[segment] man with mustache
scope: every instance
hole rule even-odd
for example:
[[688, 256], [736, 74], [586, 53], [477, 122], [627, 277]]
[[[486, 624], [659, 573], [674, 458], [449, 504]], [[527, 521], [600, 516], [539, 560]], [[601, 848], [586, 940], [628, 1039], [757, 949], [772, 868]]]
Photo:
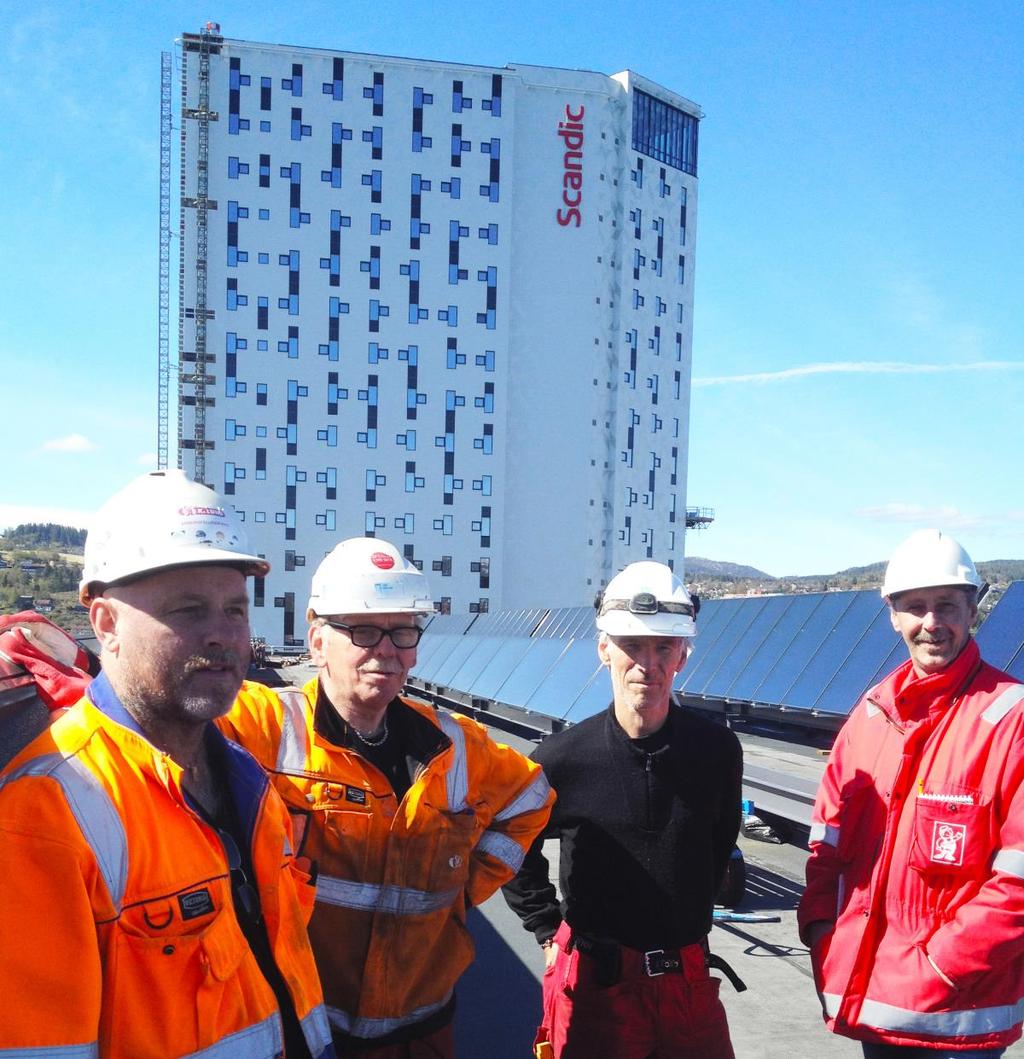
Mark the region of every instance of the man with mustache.
[[310, 652], [319, 674], [302, 688], [276, 692], [248, 684], [221, 725], [264, 764], [292, 812], [299, 851], [318, 862], [316, 907], [309, 927], [338, 1055], [371, 1059], [430, 1059], [453, 1056], [454, 986], [474, 955], [465, 924], [466, 909], [487, 899], [518, 870], [526, 849], [546, 823], [554, 797], [539, 767], [514, 750], [491, 741], [481, 724], [448, 714], [401, 695], [426, 619], [435, 611], [424, 575], [391, 544], [375, 538], [353, 538], [339, 543], [314, 574], [308, 610]]
[[210, 722], [229, 708], [242, 682], [249, 651], [247, 576], [265, 577], [270, 565], [249, 551], [237, 515], [209, 487], [188, 481], [180, 470], [143, 475], [109, 500], [98, 513], [87, 537], [80, 594], [100, 645], [102, 669], [81, 700], [13, 759], [0, 778], [0, 893], [0, 1055], [147, 1057], [198, 1056], [306, 1059], [333, 1054], [316, 970], [305, 927], [314, 894], [308, 875], [294, 864], [288, 812], [254, 758], [221, 735]]
[[519, 876], [503, 890], [507, 900], [544, 949], [543, 1021], [536, 1038], [537, 1056], [566, 1059], [733, 1059], [719, 979], [709, 976], [708, 940], [714, 903], [740, 827], [742, 758], [738, 740], [729, 730], [672, 704], [673, 680], [685, 664], [696, 629], [694, 606], [681, 581], [666, 564], [643, 560], [629, 565], [612, 579], [597, 602], [598, 658], [610, 672], [613, 700], [608, 710], [547, 738], [534, 753], [558, 794], [548, 834], [560, 840], [560, 905], [540, 840], [530, 849]]
[[981, 581], [970, 557], [956, 541], [935, 529], [913, 533], [895, 550], [887, 566], [882, 593], [888, 603], [892, 625], [907, 647], [909, 659], [864, 695], [835, 741], [813, 811], [806, 889], [799, 907], [801, 938], [809, 946], [824, 1017], [832, 1032], [862, 1041], [865, 1057], [997, 1057], [1021, 1035], [1024, 989], [1024, 685], [984, 662], [971, 635]]

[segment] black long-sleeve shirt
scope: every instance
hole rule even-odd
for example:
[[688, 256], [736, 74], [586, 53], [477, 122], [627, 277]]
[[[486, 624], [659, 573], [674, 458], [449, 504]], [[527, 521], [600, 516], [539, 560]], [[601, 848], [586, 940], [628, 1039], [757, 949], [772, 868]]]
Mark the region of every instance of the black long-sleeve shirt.
[[[615, 719], [613, 708], [545, 740], [531, 756], [542, 765], [558, 796], [547, 832], [532, 845], [518, 876], [503, 888], [506, 900], [540, 942], [552, 936], [563, 918], [575, 932], [612, 939], [637, 950], [678, 948], [698, 941], [710, 931], [714, 900], [739, 830], [741, 813], [742, 754], [737, 738], [726, 728], [673, 705], [665, 725], [651, 736], [632, 741]], [[560, 909], [542, 849], [544, 836], [560, 838]]]

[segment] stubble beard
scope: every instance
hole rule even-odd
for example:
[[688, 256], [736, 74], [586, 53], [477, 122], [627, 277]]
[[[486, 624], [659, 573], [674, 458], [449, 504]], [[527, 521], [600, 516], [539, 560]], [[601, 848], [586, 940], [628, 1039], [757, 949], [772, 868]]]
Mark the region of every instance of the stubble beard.
[[[135, 668], [123, 673], [118, 691], [124, 705], [143, 723], [147, 720], [198, 724], [213, 720], [227, 712], [233, 703], [244, 677], [244, 670], [235, 652], [226, 651], [210, 655], [193, 655], [177, 666], [164, 664], [154, 672], [141, 674]], [[221, 672], [225, 690], [213, 689], [202, 695], [187, 689], [189, 677], [206, 669], [211, 664], [228, 664], [231, 668]]]

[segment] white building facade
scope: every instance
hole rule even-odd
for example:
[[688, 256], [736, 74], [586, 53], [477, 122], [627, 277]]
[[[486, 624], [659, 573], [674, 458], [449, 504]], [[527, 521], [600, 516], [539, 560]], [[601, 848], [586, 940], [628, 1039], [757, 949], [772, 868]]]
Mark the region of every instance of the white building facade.
[[252, 628], [275, 644], [301, 644], [310, 576], [325, 553], [344, 537], [367, 534], [391, 540], [427, 573], [440, 610], [454, 613], [586, 603], [624, 563], [646, 557], [683, 564], [699, 108], [631, 72], [612, 75], [526, 66], [491, 68], [257, 44], [206, 33], [183, 37], [178, 463], [229, 496], [245, 521], [252, 545], [274, 569], [253, 598]]

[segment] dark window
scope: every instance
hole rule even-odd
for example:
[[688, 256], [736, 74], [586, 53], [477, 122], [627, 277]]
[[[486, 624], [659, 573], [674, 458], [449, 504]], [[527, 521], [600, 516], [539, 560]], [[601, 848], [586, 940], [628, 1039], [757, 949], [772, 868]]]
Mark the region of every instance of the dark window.
[[634, 150], [652, 157], [659, 161], [695, 176], [697, 172], [698, 130], [698, 118], [641, 91], [634, 89], [632, 146]]

